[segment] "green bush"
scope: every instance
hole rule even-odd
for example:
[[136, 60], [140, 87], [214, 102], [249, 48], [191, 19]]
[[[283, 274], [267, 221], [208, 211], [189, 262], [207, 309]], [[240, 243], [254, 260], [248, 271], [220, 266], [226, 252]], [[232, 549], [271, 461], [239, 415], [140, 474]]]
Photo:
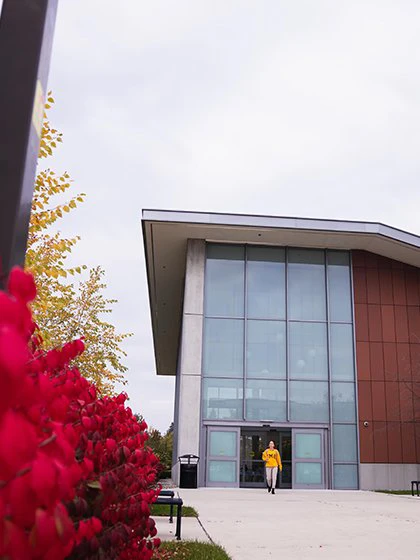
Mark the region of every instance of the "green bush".
[[159, 474], [159, 479], [167, 479], [172, 477], [172, 473], [171, 470], [162, 470]]
[[[158, 478], [170, 478], [171, 476], [172, 459], [173, 437], [173, 423], [171, 425], [163, 436], [160, 431], [154, 428], [150, 427], [148, 431], [149, 438], [146, 444], [160, 460], [162, 471]], [[169, 476], [164, 476], [163, 473], [169, 473]]]

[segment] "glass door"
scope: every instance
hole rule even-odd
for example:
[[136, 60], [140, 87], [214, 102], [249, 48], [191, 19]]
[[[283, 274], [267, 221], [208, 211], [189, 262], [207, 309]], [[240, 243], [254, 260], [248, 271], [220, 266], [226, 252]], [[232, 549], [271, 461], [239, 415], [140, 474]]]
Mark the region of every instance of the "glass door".
[[292, 437], [291, 430], [287, 430], [289, 431], [279, 433], [279, 441], [278, 445], [281, 457], [282, 465], [283, 468], [282, 473], [279, 473], [277, 486], [281, 488], [292, 488]]
[[291, 430], [279, 430], [255, 429], [243, 428], [241, 432], [240, 443], [240, 485], [243, 487], [265, 487], [265, 466], [262, 457], [262, 453], [268, 446], [270, 440], [274, 440], [276, 447], [280, 452], [283, 468], [283, 472], [278, 474], [277, 481], [277, 488], [292, 488], [292, 456], [291, 454], [292, 442]]
[[293, 459], [293, 488], [322, 489], [326, 487], [325, 464], [325, 431], [322, 429], [317, 430], [305, 429], [295, 429], [293, 432], [293, 443], [292, 447], [293, 451], [292, 455]]
[[240, 428], [221, 428], [209, 427], [207, 430], [207, 454], [206, 477], [206, 485], [216, 487], [239, 487], [239, 440]]
[[241, 486], [246, 487], [263, 487], [265, 484], [265, 478], [264, 463], [262, 459], [262, 454], [267, 446], [267, 432], [263, 430], [253, 431], [243, 430], [241, 434], [241, 463], [240, 468]]

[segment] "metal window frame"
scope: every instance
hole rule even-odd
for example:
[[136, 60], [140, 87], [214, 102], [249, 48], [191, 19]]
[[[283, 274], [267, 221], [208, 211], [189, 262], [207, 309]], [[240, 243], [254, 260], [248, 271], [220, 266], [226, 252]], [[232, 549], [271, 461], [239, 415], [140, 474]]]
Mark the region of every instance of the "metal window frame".
[[[275, 379], [249, 378], [245, 378], [244, 395], [244, 404], [245, 414], [247, 411], [247, 401], [249, 400], [246, 396], [246, 391], [248, 388], [248, 382], [253, 381], [266, 381], [276, 383], [281, 383], [285, 385], [285, 396], [286, 416], [285, 420], [277, 419], [269, 419], [269, 418], [258, 420], [251, 418], [248, 419], [246, 414], [244, 417], [245, 421], [256, 421], [265, 423], [282, 422], [287, 421], [287, 380], [283, 378], [281, 379]], [[274, 402], [279, 402], [276, 398]]]
[[327, 469], [326, 468], [328, 479], [328, 488], [333, 488], [334, 482], [333, 478], [334, 466], [333, 431], [333, 421], [332, 417], [333, 413], [332, 392], [332, 372], [331, 349], [331, 339], [330, 316], [330, 306], [329, 289], [330, 291], [328, 268], [328, 254], [325, 248], [325, 278], [326, 300], [327, 337], [327, 352], [328, 374], [328, 390], [329, 396], [328, 400], [329, 410], [329, 427], [327, 437], [328, 458], [329, 458]]
[[[245, 329], [245, 318], [229, 317], [208, 317], [203, 314], [203, 332], [202, 347], [203, 345], [201, 365], [202, 377], [211, 378], [218, 378], [222, 377], [226, 378], [239, 379], [243, 378], [244, 375], [243, 370], [241, 375], [231, 375], [223, 374], [223, 376], [218, 376], [214, 374], [209, 374], [205, 373], [205, 356], [204, 345], [207, 328], [207, 320], [234, 321], [241, 321], [243, 325], [243, 329], [242, 338], [244, 337]], [[242, 371], [244, 368], [244, 354], [242, 357], [243, 362], [242, 365]]]
[[351, 300], [352, 320], [353, 348], [354, 374], [356, 405], [356, 427], [357, 449], [357, 488], [360, 489], [361, 472], [360, 471], [360, 440], [359, 417], [358, 381], [357, 359], [356, 336], [355, 310], [354, 291], [353, 259], [353, 254], [351, 250], [349, 259], [350, 261], [350, 288]]
[[247, 332], [245, 343], [245, 353], [247, 356], [248, 342], [248, 326], [252, 323], [256, 322], [261, 323], [268, 323], [266, 322], [274, 323], [278, 323], [284, 326], [284, 330], [286, 346], [285, 351], [285, 358], [284, 362], [285, 368], [285, 373], [283, 377], [278, 376], [274, 377], [263, 376], [249, 375], [248, 372], [248, 360], [246, 363], [246, 368], [244, 371], [244, 375], [246, 379], [258, 379], [263, 378], [279, 380], [286, 380], [287, 376], [287, 321], [283, 319], [282, 320], [274, 319], [270, 319], [268, 322], [263, 319], [247, 318], [246, 323], [246, 334]]
[[[205, 474], [204, 474], [206, 486], [213, 487], [234, 488], [238, 488], [240, 485], [240, 440], [241, 430], [239, 426], [215, 426], [211, 425], [206, 427], [206, 447], [208, 451], [205, 456]], [[236, 456], [214, 456], [210, 455], [210, 438], [212, 432], [221, 432], [236, 433]], [[210, 461], [231, 462], [235, 462], [236, 466], [236, 481], [234, 484], [226, 482], [212, 482], [208, 480], [209, 476], [209, 465]]]
[[201, 384], [202, 396], [201, 401], [202, 405], [200, 415], [202, 422], [206, 420], [217, 420], [223, 422], [236, 422], [241, 421], [244, 419], [207, 419], [204, 415], [205, 404], [204, 406], [205, 399], [204, 384], [206, 380], [212, 379], [217, 380], [221, 379], [231, 381], [242, 381], [242, 383], [238, 383], [238, 387], [235, 387], [236, 390], [242, 390], [242, 400], [244, 400], [243, 393], [244, 389], [243, 380], [238, 377], [232, 378], [234, 377], [212, 377], [206, 376], [208, 377], [202, 377], [202, 386]]
[[[329, 467], [330, 463], [328, 455], [328, 434], [326, 433], [328, 429], [322, 428], [315, 428], [310, 427], [306, 428], [294, 429], [292, 432], [292, 487], [300, 489], [311, 488], [324, 489], [329, 488], [330, 479], [329, 476]], [[299, 435], [320, 435], [320, 445], [321, 457], [319, 458], [308, 459], [296, 457], [296, 440]], [[296, 468], [298, 463], [321, 464], [321, 483], [317, 485], [307, 484], [296, 484]]]
[[[303, 248], [286, 246], [282, 247], [285, 253], [284, 268], [285, 304], [285, 319], [258, 317], [248, 317], [248, 247], [273, 248], [270, 245], [206, 242], [206, 253], [204, 269], [203, 330], [202, 344], [204, 345], [206, 319], [235, 319], [244, 321], [243, 336], [243, 371], [242, 376], [224, 376], [205, 375], [204, 370], [204, 350], [202, 354], [202, 396], [200, 406], [201, 437], [200, 448], [206, 454], [207, 427], [212, 426], [231, 426], [256, 428], [269, 426], [276, 429], [308, 429], [313, 428], [326, 429], [327, 448], [325, 453], [326, 487], [333, 488], [334, 484], [334, 466], [342, 464], [357, 465], [358, 489], [360, 485], [360, 447], [358, 417], [359, 419], [357, 392], [357, 372], [354, 311], [354, 294], [352, 252], [348, 250], [343, 250], [312, 248], [304, 248], [309, 251], [322, 251], [324, 256], [325, 296], [326, 316], [325, 320], [317, 320], [289, 319], [289, 254], [290, 250]], [[206, 314], [206, 281], [207, 249], [210, 244], [240, 246], [244, 248], [244, 316], [222, 316]], [[248, 320], [285, 322], [286, 377], [262, 377], [248, 376], [247, 369]], [[289, 346], [290, 338], [289, 327], [291, 323], [318, 323], [326, 325], [327, 333], [327, 361], [328, 377], [311, 379], [303, 377], [290, 377], [290, 355]], [[286, 383], [286, 421], [246, 420], [246, 385], [248, 380], [271, 381], [282, 381]], [[242, 380], [242, 392], [243, 396], [242, 411], [242, 419], [210, 419], [204, 418], [204, 394], [203, 385], [206, 379]], [[296, 381], [303, 381], [313, 383], [328, 383], [328, 405], [329, 419], [328, 423], [318, 422], [292, 421], [290, 411], [290, 383]], [[350, 279], [351, 321], [332, 321], [330, 317], [330, 306], [328, 268], [328, 254], [334, 252], [346, 252], [349, 257], [347, 267]], [[332, 380], [331, 347], [331, 324], [344, 324], [351, 325], [353, 342], [353, 366], [354, 376], [353, 380]], [[357, 446], [357, 462], [334, 461], [333, 448], [333, 428], [335, 424], [356, 425]], [[332, 387], [335, 382], [353, 384], [355, 393], [355, 411], [356, 421], [333, 421]], [[205, 483], [205, 473], [203, 477]]]

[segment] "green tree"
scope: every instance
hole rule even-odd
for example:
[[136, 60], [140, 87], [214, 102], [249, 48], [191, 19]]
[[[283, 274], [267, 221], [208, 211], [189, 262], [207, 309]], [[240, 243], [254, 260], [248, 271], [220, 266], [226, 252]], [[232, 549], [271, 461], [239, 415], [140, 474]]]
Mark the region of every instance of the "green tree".
[[148, 432], [149, 436], [147, 444], [152, 450], [155, 455], [159, 458], [162, 466], [162, 470], [167, 472], [171, 470], [172, 466], [173, 433], [173, 423], [163, 436], [160, 431], [154, 428], [149, 428]]

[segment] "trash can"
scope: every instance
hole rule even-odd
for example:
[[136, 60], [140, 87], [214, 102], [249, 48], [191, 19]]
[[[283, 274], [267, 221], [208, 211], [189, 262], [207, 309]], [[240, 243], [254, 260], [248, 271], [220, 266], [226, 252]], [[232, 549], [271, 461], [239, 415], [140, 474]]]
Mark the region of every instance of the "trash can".
[[197, 478], [199, 457], [195, 455], [191, 454], [186, 454], [179, 457], [180, 469], [180, 488], [197, 488]]

